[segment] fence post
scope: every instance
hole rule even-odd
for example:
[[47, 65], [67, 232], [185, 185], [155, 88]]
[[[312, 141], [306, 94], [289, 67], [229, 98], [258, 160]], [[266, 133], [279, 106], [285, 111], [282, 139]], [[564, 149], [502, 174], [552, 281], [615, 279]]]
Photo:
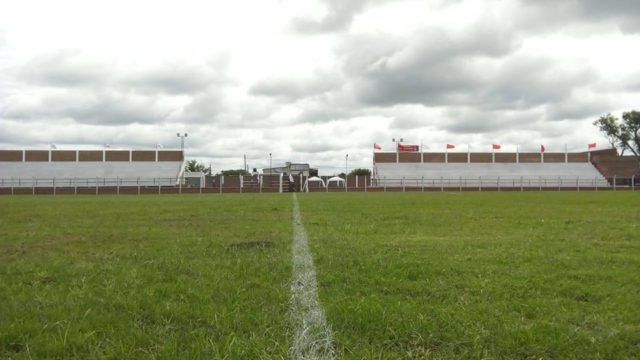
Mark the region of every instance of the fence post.
[[98, 189], [99, 185], [99, 180], [100, 179], [96, 178], [96, 190], [95, 188], [96, 192], [95, 195], [98, 195], [99, 191]]
[[539, 177], [539, 191], [542, 191], [542, 179], [543, 178]]
[[598, 185], [597, 178], [598, 177], [594, 178], [594, 182], [595, 190], [598, 191]]
[[441, 178], [441, 192], [444, 192], [444, 180], [442, 175]]
[[614, 175], [613, 182], [613, 186], [615, 192], [617, 189], [617, 175]]
[[345, 174], [345, 192], [348, 192], [348, 176], [349, 175]]
[[632, 191], [635, 191], [635, 176], [636, 175], [632, 176]]
[[480, 175], [479, 178], [479, 192], [482, 192], [482, 179]]
[[367, 190], [367, 175], [365, 175], [364, 182], [364, 191], [366, 194]]
[[279, 175], [279, 193], [282, 193], [283, 191], [283, 175], [281, 172]]
[[421, 191], [424, 192], [424, 176], [421, 176]]
[[179, 185], [179, 194], [183, 193], [182, 192], [182, 185], [181, 181], [178, 181]]
[[558, 191], [561, 191], [562, 180], [560, 176], [558, 178]]
[[55, 176], [53, 179], [53, 194], [55, 197], [56, 193], [56, 187]]
[[459, 176], [459, 191], [462, 192], [462, 178], [463, 177]]
[[521, 176], [520, 179], [521, 187], [520, 185], [521, 191], [522, 192], [524, 191], [523, 186], [523, 176]]
[[580, 190], [579, 179], [579, 175], [576, 179], [576, 188], [579, 193]]
[[500, 183], [500, 176], [498, 176], [497, 179], [497, 184], [498, 192], [502, 191], [501, 190]]
[[223, 189], [224, 175], [220, 175], [219, 182], [219, 193], [222, 194], [223, 192], [222, 187]]
[[383, 178], [384, 184], [384, 188], [383, 186], [384, 192], [386, 192], [386, 187], [387, 185], [386, 180], [386, 176], [384, 176]]
[[355, 187], [358, 188], [359, 183], [358, 179], [359, 181], [358, 177], [359, 179], [359, 175], [356, 175], [355, 178], [356, 182], [355, 180]]
[[402, 187], [402, 191], [405, 192], [405, 184], [404, 182], [405, 178], [404, 175], [401, 181]]
[[259, 193], [262, 193], [262, 187], [263, 179], [263, 175], [258, 175], [259, 189]]

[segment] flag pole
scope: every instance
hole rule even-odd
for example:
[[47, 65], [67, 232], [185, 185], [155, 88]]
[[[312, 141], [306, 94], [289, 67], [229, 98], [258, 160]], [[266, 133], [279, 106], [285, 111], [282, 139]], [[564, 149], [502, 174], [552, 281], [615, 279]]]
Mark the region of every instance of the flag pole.
[[448, 145], [446, 145], [445, 148], [445, 163], [448, 163]]

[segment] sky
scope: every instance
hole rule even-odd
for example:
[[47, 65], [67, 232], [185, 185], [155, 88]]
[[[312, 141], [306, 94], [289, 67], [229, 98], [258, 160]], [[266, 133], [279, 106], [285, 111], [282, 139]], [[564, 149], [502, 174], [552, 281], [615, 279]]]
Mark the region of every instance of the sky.
[[632, 0], [458, 0], [391, 1], [387, 0], [133, 1], [41, 1], [0, 1], [0, 149], [48, 149], [53, 143], [58, 149], [101, 148], [107, 143], [113, 148], [180, 148], [177, 132], [186, 133], [186, 157], [212, 165], [214, 170], [243, 168], [243, 154], [250, 168], [268, 167], [270, 153], [274, 165], [286, 162], [307, 162], [327, 175], [344, 171], [346, 154], [348, 168], [371, 167], [373, 143], [390, 152], [395, 148], [392, 139], [404, 138], [406, 144], [422, 144], [425, 151], [443, 151], [447, 143], [457, 145], [453, 151], [491, 151], [491, 144], [503, 144], [503, 151], [536, 151], [543, 143], [548, 151], [584, 151], [594, 141], [603, 149], [609, 144], [591, 123], [605, 113], [620, 114], [640, 107], [640, 1]]

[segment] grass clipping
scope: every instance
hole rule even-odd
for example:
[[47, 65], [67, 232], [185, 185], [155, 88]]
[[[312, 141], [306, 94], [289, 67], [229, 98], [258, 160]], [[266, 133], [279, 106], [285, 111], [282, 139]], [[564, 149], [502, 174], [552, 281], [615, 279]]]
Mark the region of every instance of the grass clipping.
[[293, 217], [294, 235], [292, 247], [293, 265], [293, 277], [291, 287], [291, 314], [295, 332], [291, 350], [291, 358], [296, 359], [333, 359], [335, 355], [331, 330], [326, 321], [325, 315], [318, 298], [317, 291], [316, 275], [312, 258], [308, 246], [308, 238], [302, 223], [296, 195], [293, 194]]

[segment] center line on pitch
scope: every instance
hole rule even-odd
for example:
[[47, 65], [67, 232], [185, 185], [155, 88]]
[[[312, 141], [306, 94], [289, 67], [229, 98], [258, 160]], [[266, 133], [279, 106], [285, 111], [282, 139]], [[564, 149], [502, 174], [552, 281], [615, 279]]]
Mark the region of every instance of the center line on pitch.
[[293, 193], [293, 234], [292, 253], [293, 273], [291, 287], [291, 313], [294, 329], [294, 337], [290, 355], [294, 359], [334, 359], [333, 339], [331, 330], [326, 320], [324, 312], [318, 298], [316, 276], [313, 260], [308, 245], [308, 238], [302, 222], [296, 194]]

